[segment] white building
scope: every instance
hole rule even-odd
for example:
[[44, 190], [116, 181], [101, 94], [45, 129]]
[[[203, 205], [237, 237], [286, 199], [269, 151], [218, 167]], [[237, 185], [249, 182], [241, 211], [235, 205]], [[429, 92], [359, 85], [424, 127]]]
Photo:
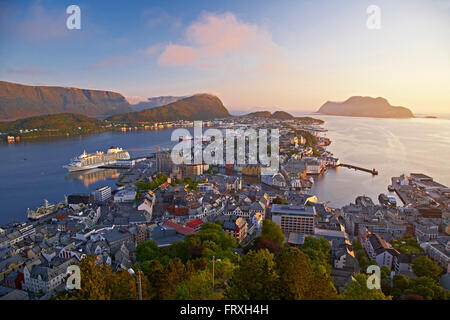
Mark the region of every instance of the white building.
[[388, 266], [391, 270], [395, 268], [395, 258], [401, 254], [388, 243], [377, 234], [373, 233], [369, 233], [362, 236], [361, 244], [366, 251], [370, 259], [375, 260], [380, 267], [384, 265]]
[[117, 192], [114, 196], [114, 202], [120, 203], [123, 202], [131, 202], [135, 200], [137, 192], [134, 190], [129, 189], [125, 189]]
[[292, 232], [296, 233], [305, 234], [314, 234], [315, 222], [315, 213], [316, 215], [315, 207], [309, 206], [301, 206], [285, 205], [273, 204], [271, 212], [272, 216], [272, 221], [281, 227], [283, 233], [287, 234]]
[[67, 267], [74, 264], [77, 262], [75, 258], [73, 258], [55, 267], [51, 267], [38, 265], [27, 267], [29, 266], [25, 266], [24, 271], [23, 289], [29, 291], [36, 293], [47, 293], [52, 291], [64, 282], [64, 280], [67, 274]]
[[155, 194], [151, 191], [148, 191], [146, 195], [145, 196], [144, 201], [138, 206], [138, 210], [140, 211], [144, 211], [147, 219], [150, 220], [152, 216], [153, 210], [154, 205], [156, 198]]
[[111, 197], [112, 196], [111, 192], [111, 188], [109, 186], [105, 186], [97, 189], [92, 193], [94, 197], [94, 201], [101, 203], [108, 201]]

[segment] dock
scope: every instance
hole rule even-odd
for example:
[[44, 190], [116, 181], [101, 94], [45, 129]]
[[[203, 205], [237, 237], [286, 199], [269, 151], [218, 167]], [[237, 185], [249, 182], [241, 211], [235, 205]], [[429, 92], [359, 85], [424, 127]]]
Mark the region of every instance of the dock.
[[370, 173], [373, 175], [378, 175], [378, 171], [374, 168], [372, 169], [368, 169], [360, 167], [353, 165], [341, 163], [342, 164], [340, 164], [336, 166], [344, 167], [348, 168], [362, 171]]

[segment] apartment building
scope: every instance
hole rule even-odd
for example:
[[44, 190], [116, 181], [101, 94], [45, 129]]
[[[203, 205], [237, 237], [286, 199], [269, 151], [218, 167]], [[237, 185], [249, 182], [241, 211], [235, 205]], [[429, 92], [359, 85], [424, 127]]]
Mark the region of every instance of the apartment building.
[[271, 211], [272, 215], [272, 219], [275, 223], [281, 227], [283, 233], [288, 234], [292, 232], [296, 233], [307, 234], [314, 234], [315, 221], [315, 217], [316, 213], [315, 207], [311, 206], [304, 206], [284, 205], [274, 204]]

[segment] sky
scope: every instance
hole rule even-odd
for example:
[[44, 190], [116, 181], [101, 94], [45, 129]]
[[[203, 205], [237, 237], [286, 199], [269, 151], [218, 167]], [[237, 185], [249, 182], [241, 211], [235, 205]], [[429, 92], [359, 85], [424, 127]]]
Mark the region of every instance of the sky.
[[[372, 0], [368, 1], [278, 0], [271, 1], [257, 0], [198, 1], [190, 0], [140, 1], [136, 0], [96, 1], [10, 1], [0, 0], [0, 80], [33, 85], [51, 85], [117, 91], [133, 102], [156, 96], [170, 95], [181, 96], [204, 92], [216, 94], [232, 113], [256, 110], [314, 111], [327, 101], [343, 101], [354, 95], [386, 98], [393, 106], [406, 106], [416, 113], [450, 113], [450, 0]], [[69, 5], [78, 5], [80, 9], [81, 29], [69, 30], [65, 24], [70, 15], [65, 12]], [[379, 16], [367, 9], [373, 4], [379, 9]], [[368, 20], [377, 22], [378, 28], [368, 28]]]

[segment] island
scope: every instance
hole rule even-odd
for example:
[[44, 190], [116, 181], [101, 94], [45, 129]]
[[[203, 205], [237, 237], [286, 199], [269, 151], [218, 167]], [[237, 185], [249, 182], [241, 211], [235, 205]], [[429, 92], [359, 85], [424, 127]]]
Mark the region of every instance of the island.
[[391, 106], [385, 98], [379, 97], [375, 98], [371, 97], [353, 96], [343, 102], [336, 102], [328, 101], [320, 107], [317, 113], [325, 115], [333, 115], [342, 116], [361, 117], [388, 118], [413, 118], [414, 116], [412, 112], [407, 108], [399, 106]]

